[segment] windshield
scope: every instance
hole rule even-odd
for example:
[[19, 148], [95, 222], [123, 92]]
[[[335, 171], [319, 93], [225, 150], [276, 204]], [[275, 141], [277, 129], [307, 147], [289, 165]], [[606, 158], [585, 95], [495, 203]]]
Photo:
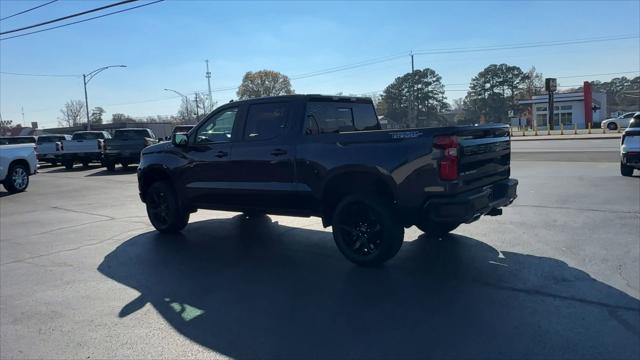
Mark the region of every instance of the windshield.
[[116, 130], [114, 134], [113, 139], [118, 140], [123, 140], [142, 139], [150, 137], [149, 132], [146, 130]]

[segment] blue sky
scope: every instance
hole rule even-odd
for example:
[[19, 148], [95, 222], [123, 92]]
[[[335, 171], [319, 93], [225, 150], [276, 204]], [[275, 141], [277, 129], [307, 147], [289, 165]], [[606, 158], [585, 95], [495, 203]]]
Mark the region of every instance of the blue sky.
[[[0, 42], [0, 72], [43, 74], [81, 74], [106, 65], [127, 64], [126, 69], [110, 69], [97, 76], [89, 85], [89, 105], [105, 107], [107, 120], [114, 111], [136, 116], [176, 114], [180, 99], [162, 89], [171, 88], [185, 93], [207, 89], [204, 60], [209, 59], [213, 74], [214, 100], [223, 103], [235, 98], [235, 91], [215, 91], [238, 85], [245, 71], [272, 69], [291, 76], [398, 54], [408, 56], [372, 65], [291, 81], [296, 93], [366, 93], [383, 89], [398, 76], [410, 71], [409, 51], [478, 47], [507, 44], [558, 41], [640, 34], [640, 1], [509, 2], [266, 2], [166, 1], [135, 10], [63, 28]], [[560, 46], [415, 56], [416, 68], [432, 67], [443, 77], [449, 101], [465, 95], [466, 83], [488, 64], [505, 62], [527, 69], [533, 65], [546, 76], [555, 77], [634, 71], [640, 73], [640, 41], [633, 39]], [[21, 107], [27, 123], [38, 121], [41, 127], [56, 126], [60, 109], [67, 100], [83, 98], [82, 79], [72, 77], [35, 77], [0, 74], [0, 111], [2, 118], [22, 122]], [[60, 1], [25, 14], [0, 22], [0, 30], [5, 31], [107, 4], [112, 1]], [[45, 2], [46, 1], [1, 1], [0, 18]], [[560, 85], [580, 84], [585, 80], [607, 80], [616, 75], [559, 78]]]

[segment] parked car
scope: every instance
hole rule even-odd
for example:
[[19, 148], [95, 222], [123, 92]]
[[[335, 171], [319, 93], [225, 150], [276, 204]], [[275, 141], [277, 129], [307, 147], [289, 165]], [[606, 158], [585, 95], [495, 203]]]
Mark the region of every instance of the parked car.
[[620, 167], [621, 175], [626, 176], [632, 176], [634, 169], [640, 169], [640, 112], [634, 114], [633, 118], [628, 127], [623, 134], [621, 140], [621, 162]]
[[510, 138], [507, 124], [392, 130], [382, 130], [371, 99], [310, 95], [291, 95], [233, 102], [219, 107], [187, 134], [177, 132], [171, 141], [144, 148], [138, 172], [139, 191], [151, 223], [160, 233], [180, 232], [188, 223], [190, 214], [201, 208], [243, 212], [250, 217], [266, 213], [299, 216], [319, 216], [325, 227], [332, 226], [335, 244], [348, 260], [363, 266], [380, 264], [395, 256], [403, 242], [404, 228], [416, 225], [424, 232], [440, 236], [451, 231], [461, 224], [475, 221], [483, 215], [500, 215], [503, 207], [512, 203], [516, 197], [517, 180], [510, 178]]
[[620, 128], [625, 128], [629, 126], [629, 124], [636, 112], [629, 112], [621, 115], [615, 118], [606, 119], [601, 122], [601, 129], [616, 130]]
[[158, 143], [156, 136], [150, 129], [142, 128], [126, 128], [115, 130], [113, 137], [104, 141], [103, 146], [103, 165], [110, 171], [114, 171], [117, 163], [121, 164], [125, 170], [130, 164], [139, 163], [140, 157], [140, 152], [146, 147]]
[[187, 133], [196, 126], [194, 125], [178, 125], [174, 127], [172, 131], [172, 134], [179, 133]]
[[172, 138], [170, 137], [177, 133], [187, 133], [196, 125], [178, 125], [173, 128], [171, 136], [168, 136], [163, 139], [163, 140], [168, 141]]
[[24, 144], [26, 144], [30, 143], [35, 144], [37, 140], [35, 136], [14, 136], [12, 137], [0, 137], [0, 145]]
[[59, 147], [57, 143], [63, 140], [69, 140], [72, 138], [71, 135], [59, 134], [48, 134], [44, 135], [37, 136], [36, 147], [37, 159], [42, 162], [46, 162], [54, 166], [56, 166], [60, 161], [60, 154]]
[[8, 192], [13, 193], [21, 192], [26, 190], [29, 184], [29, 176], [37, 173], [37, 159], [35, 149], [35, 145], [30, 143], [22, 144], [0, 145], [0, 181]]
[[81, 163], [84, 167], [88, 166], [90, 162], [102, 162], [102, 146], [103, 140], [111, 138], [110, 134], [105, 131], [80, 131], [73, 134], [71, 140], [64, 140], [59, 142], [58, 149], [60, 153], [60, 158], [62, 163], [66, 169], [72, 169], [75, 163]]

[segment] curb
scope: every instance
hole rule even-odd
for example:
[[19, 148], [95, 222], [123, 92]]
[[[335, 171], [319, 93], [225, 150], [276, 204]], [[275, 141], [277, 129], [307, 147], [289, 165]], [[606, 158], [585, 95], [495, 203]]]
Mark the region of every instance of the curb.
[[534, 136], [536, 135], [522, 137], [524, 136], [511, 137], [511, 141], [533, 141], [556, 140], [591, 140], [614, 139], [620, 139], [622, 134], [617, 135], [619, 136], [595, 136], [585, 137], [568, 135], [564, 137], [556, 137], [558, 138], [543, 136]]

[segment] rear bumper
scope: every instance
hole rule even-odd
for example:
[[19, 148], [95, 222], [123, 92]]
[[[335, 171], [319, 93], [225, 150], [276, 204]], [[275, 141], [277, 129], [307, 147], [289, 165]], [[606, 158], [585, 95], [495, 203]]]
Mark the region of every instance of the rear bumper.
[[622, 155], [621, 159], [622, 163], [628, 166], [630, 166], [634, 168], [640, 169], [640, 152], [635, 152], [631, 153], [622, 153]]
[[140, 153], [124, 153], [116, 152], [110, 153], [106, 152], [108, 153], [104, 153], [103, 157], [105, 161], [111, 161], [115, 162], [126, 161], [130, 163], [139, 163], [140, 159]]
[[518, 181], [515, 179], [507, 179], [476, 190], [451, 197], [435, 199], [429, 200], [425, 206], [426, 217], [431, 221], [449, 223], [469, 223], [488, 213], [499, 214], [495, 209], [510, 205], [517, 197], [517, 189]]
[[42, 153], [44, 154], [39, 153], [38, 155], [37, 153], [37, 160], [40, 161], [45, 161], [56, 160], [60, 158], [61, 157], [57, 154], [49, 153]]
[[100, 161], [102, 158], [102, 153], [100, 152], [91, 152], [87, 153], [68, 153], [64, 154], [64, 153], [58, 157], [62, 160], [68, 160], [81, 161], [85, 160], [92, 161]]

